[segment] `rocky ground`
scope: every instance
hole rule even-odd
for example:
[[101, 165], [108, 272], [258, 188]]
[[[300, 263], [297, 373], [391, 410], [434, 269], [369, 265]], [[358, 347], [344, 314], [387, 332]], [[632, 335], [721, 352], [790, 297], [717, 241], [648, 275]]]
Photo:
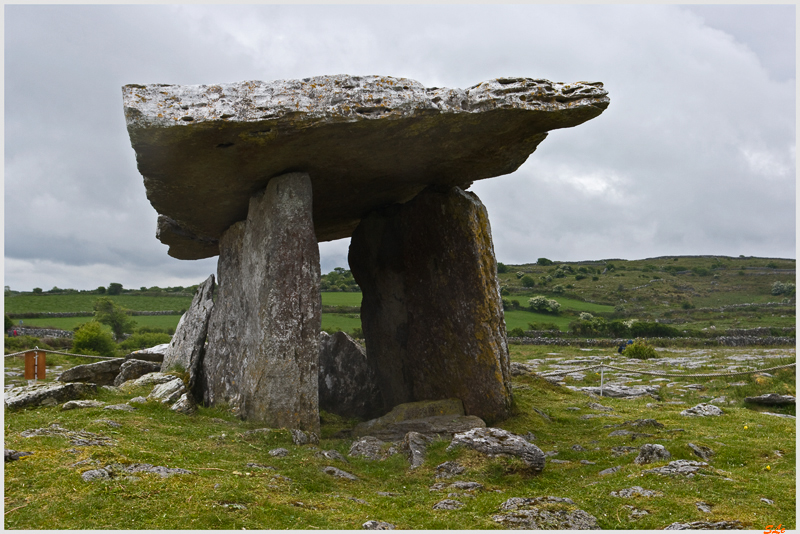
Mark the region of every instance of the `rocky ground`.
[[[181, 410], [181, 379], [151, 371], [118, 385], [98, 386], [78, 399], [54, 401], [30, 408], [6, 409], [6, 528], [317, 528], [414, 529], [418, 528], [631, 529], [761, 529], [771, 524], [794, 529], [795, 495], [794, 369], [752, 373], [794, 360], [794, 349], [660, 350], [658, 360], [629, 361], [610, 351], [547, 347], [512, 347], [516, 416], [494, 426], [472, 425], [471, 430], [422, 424], [412, 415], [387, 429], [322, 413], [322, 435], [267, 428], [238, 420], [223, 410], [191, 406]], [[679, 374], [748, 373], [740, 376], [682, 378], [636, 374], [641, 369]], [[6, 361], [6, 399], [19, 398], [17, 369]], [[625, 370], [603, 370], [603, 397], [599, 397], [600, 369], [586, 369], [602, 362]], [[381, 430], [384, 439], [363, 435], [358, 429]], [[66, 370], [52, 368], [48, 378]]]

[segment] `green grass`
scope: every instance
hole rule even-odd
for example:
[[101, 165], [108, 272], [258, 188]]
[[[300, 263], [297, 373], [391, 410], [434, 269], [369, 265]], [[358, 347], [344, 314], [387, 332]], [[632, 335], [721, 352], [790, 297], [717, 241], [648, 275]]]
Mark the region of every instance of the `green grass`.
[[321, 292], [322, 306], [334, 306], [357, 307], [361, 305], [362, 293], [360, 292], [330, 292], [325, 291]]
[[528, 331], [530, 323], [554, 323], [563, 331], [567, 330], [568, 324], [575, 318], [570, 316], [546, 314], [521, 310], [507, 310], [504, 312], [507, 331], [516, 328], [521, 328]]
[[[596, 517], [602, 529], [659, 530], [674, 522], [740, 520], [747, 529], [758, 530], [781, 523], [786, 530], [796, 528], [796, 421], [764, 415], [743, 404], [743, 395], [771, 392], [795, 394], [795, 372], [781, 371], [770, 377], [678, 381], [704, 384], [705, 390], [681, 392], [679, 386], [661, 388], [662, 404], [652, 399], [595, 399], [531, 376], [513, 377], [516, 415], [498, 425], [516, 433], [533, 432], [542, 451], [558, 451], [557, 459], [571, 461], [567, 464], [548, 463], [542, 475], [530, 476], [517, 459], [491, 458], [463, 449], [447, 451], [448, 441], [434, 441], [424, 464], [412, 472], [401, 454], [376, 462], [350, 457], [347, 464], [318, 457], [314, 446], [294, 446], [286, 430], [244, 437], [243, 432], [261, 425], [238, 420], [222, 408], [202, 408], [196, 417], [181, 416], [156, 403], [147, 403], [131, 413], [88, 409], [63, 412], [51, 407], [5, 412], [5, 448], [35, 452], [5, 466], [5, 529], [357, 529], [368, 519], [387, 521], [402, 529], [497, 529], [491, 518], [507, 498], [551, 495], [572, 498], [577, 506]], [[613, 459], [610, 447], [662, 443], [675, 459], [696, 459], [688, 447], [689, 442], [710, 447], [717, 452], [703, 474], [692, 479], [642, 473], [665, 462], [643, 466], [632, 463], [635, 453]], [[436, 465], [447, 460], [458, 460], [468, 471], [456, 479], [481, 482], [485, 487], [459, 511], [436, 512], [431, 506], [448, 495], [430, 491]], [[92, 465], [71, 466], [80, 460], [161, 465], [191, 469], [195, 474], [162, 478], [145, 474], [137, 481], [123, 480], [84, 482], [79, 476]], [[20, 437], [22, 430], [45, 427], [53, 423], [74, 430], [83, 429], [117, 439], [115, 447], [74, 447], [61, 437]], [[567, 347], [511, 346], [511, 359], [523, 363], [557, 357], [568, 359], [596, 355], [614, 355], [610, 350], [584, 351]], [[729, 364], [728, 356], [766, 353], [761, 349], [716, 349], [709, 351], [661, 351], [660, 356], [705, 357], [714, 369]], [[610, 437], [608, 425], [643, 418], [655, 418], [666, 428], [647, 430], [649, 438]], [[679, 411], [722, 394], [736, 401], [713, 420], [680, 416]], [[322, 413], [323, 439], [318, 448], [347, 454], [351, 440], [331, 438], [332, 430], [353, 423]], [[625, 499], [611, 497], [608, 493], [636, 485], [663, 492], [664, 497]], [[146, 388], [124, 393], [99, 390], [96, 399], [116, 404], [149, 392]], [[586, 406], [591, 400], [613, 408], [615, 416], [584, 420], [579, 415], [596, 412]], [[359, 476], [359, 481], [341, 481], [319, 471], [329, 464]], [[629, 520], [626, 503], [651, 512], [639, 520]], [[589, 372], [583, 381], [567, 381], [574, 386], [597, 384], [600, 378]], [[288, 448], [290, 456], [276, 459], [267, 453], [274, 447]], [[693, 503], [702, 500], [713, 505], [710, 515], [698, 511]], [[276, 471], [245, 468], [247, 461], [273, 466]], [[602, 477], [598, 471], [620, 464], [622, 470]], [[110, 428], [97, 419], [113, 419], [123, 426]], [[19, 368], [20, 361], [6, 361], [6, 369]], [[394, 498], [376, 495], [378, 491], [395, 492]], [[246, 509], [224, 508], [224, 504], [242, 504]], [[760, 502], [761, 496], [774, 500], [772, 507]], [[786, 349], [786, 360], [794, 359], [794, 350]], [[543, 419], [533, 408], [544, 411], [551, 420]], [[581, 465], [580, 460], [591, 460], [596, 465]], [[276, 473], [292, 480], [272, 479]], [[365, 505], [347, 498], [364, 499]], [[571, 449], [580, 444], [585, 451]]]
[[116, 303], [128, 309], [136, 311], [166, 311], [171, 310], [178, 311], [188, 309], [191, 304], [192, 297], [184, 296], [165, 296], [119, 295], [113, 296], [93, 294], [46, 294], [36, 295], [28, 293], [6, 296], [4, 300], [5, 313], [54, 312], [76, 312], [81, 311], [92, 312], [94, 300], [102, 296], [107, 296]]
[[[59, 317], [55, 318], [22, 319], [24, 327], [54, 328], [64, 330], [71, 330], [81, 324], [92, 320], [92, 317]], [[180, 319], [181, 315], [158, 315], [156, 316], [133, 316], [132, 318], [136, 323], [136, 327], [147, 326], [169, 329], [170, 328], [175, 329]], [[19, 319], [14, 320], [15, 325], [19, 325]]]
[[361, 328], [361, 321], [359, 316], [354, 314], [345, 314], [323, 313], [322, 316], [322, 324], [321, 329], [326, 331], [333, 330], [341, 330], [350, 333], [356, 328]]

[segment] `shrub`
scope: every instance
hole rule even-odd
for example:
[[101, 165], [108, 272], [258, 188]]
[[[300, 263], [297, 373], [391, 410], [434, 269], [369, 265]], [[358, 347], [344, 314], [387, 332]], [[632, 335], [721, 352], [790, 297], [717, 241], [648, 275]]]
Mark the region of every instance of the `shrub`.
[[114, 302], [108, 297], [101, 297], [96, 299], [93, 306], [95, 320], [109, 326], [117, 339], [121, 339], [125, 333], [132, 333], [135, 326], [136, 322], [127, 315], [127, 310]]
[[41, 288], [35, 287], [37, 288], [33, 288], [33, 293], [36, 294], [42, 294], [43, 292], [42, 288]]
[[626, 357], [638, 359], [648, 359], [657, 358], [657, 353], [653, 347], [640, 340], [636, 340], [633, 344], [627, 346], [622, 353]]
[[508, 332], [508, 336], [511, 337], [525, 337], [525, 333], [523, 329], [519, 327], [517, 327], [512, 329]]
[[106, 332], [100, 323], [95, 321], [91, 321], [81, 325], [76, 331], [73, 337], [73, 352], [81, 354], [93, 355], [114, 356], [117, 347], [110, 333]]
[[579, 315], [579, 319], [585, 321], [590, 321], [595, 318], [594, 317], [591, 313], [587, 312], [581, 312]]
[[523, 286], [528, 288], [533, 287], [535, 286], [535, 282], [534, 278], [529, 275], [524, 275], [520, 280]]
[[544, 313], [552, 313], [556, 314], [559, 312], [561, 305], [556, 301], [552, 299], [548, 299], [544, 296], [538, 295], [529, 299], [529, 307], [532, 311], [536, 311]]
[[50, 349], [52, 348], [38, 338], [32, 336], [25, 335], [13, 337], [4, 336], [4, 353], [9, 354], [31, 349], [38, 346], [41, 349]]
[[555, 323], [550, 323], [544, 322], [542, 323], [529, 323], [528, 326], [530, 330], [544, 331], [551, 330], [561, 330]]
[[137, 333], [130, 336], [126, 340], [119, 344], [119, 347], [124, 349], [129, 352], [140, 350], [156, 346], [162, 344], [171, 342], [171, 336], [165, 333], [159, 333], [153, 332], [151, 333]]
[[354, 339], [364, 339], [363, 329], [360, 327], [355, 327], [350, 334]]
[[681, 337], [681, 332], [675, 328], [660, 323], [646, 322], [635, 322], [630, 325], [631, 335], [638, 337]]
[[560, 285], [557, 285], [553, 286], [552, 291], [557, 294], [563, 294], [565, 290], [564, 286]]
[[537, 263], [538, 265], [543, 266], [548, 266], [553, 264], [553, 261], [550, 260], [546, 258], [538, 258]]
[[697, 267], [693, 269], [692, 270], [693, 273], [699, 276], [707, 276], [711, 274], [709, 269], [702, 267]]
[[630, 335], [630, 330], [629, 326], [622, 321], [618, 320], [610, 321], [606, 326], [606, 331], [610, 336], [618, 338], [629, 337]]
[[575, 276], [576, 281], [577, 280], [582, 280], [586, 278], [587, 278], [587, 276], [583, 274], [579, 274]]
[[599, 276], [595, 275], [593, 276], [592, 277], [592, 281], [599, 281]]
[[505, 286], [504, 285], [501, 289], [501, 292], [500, 292], [502, 296], [508, 296], [510, 293], [509, 289]]
[[791, 283], [784, 283], [777, 281], [772, 284], [771, 295], [780, 295], [782, 294], [791, 295], [795, 294], [795, 284]]
[[687, 310], [696, 308], [695, 307], [695, 305], [690, 301], [683, 301], [681, 304], [681, 308]]
[[12, 319], [7, 315], [5, 315], [4, 322], [4, 330], [7, 331], [13, 328], [14, 327], [14, 323]]
[[510, 270], [509, 269], [506, 265], [501, 262], [498, 262], [497, 267], [497, 272], [501, 274], [506, 273]]

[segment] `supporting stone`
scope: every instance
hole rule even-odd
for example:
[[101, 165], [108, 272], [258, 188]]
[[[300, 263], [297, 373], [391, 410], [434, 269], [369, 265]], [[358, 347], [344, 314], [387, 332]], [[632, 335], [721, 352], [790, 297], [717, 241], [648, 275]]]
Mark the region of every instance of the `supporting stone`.
[[161, 371], [180, 370], [188, 373], [188, 385], [190, 389], [194, 386], [200, 369], [200, 364], [206, 341], [209, 318], [214, 304], [212, 299], [215, 287], [214, 275], [210, 275], [199, 287], [193, 299], [189, 310], [182, 315], [171, 341], [165, 353], [161, 367]]
[[318, 379], [319, 335], [321, 320], [319, 253], [311, 213], [312, 192], [310, 179], [306, 173], [291, 173], [271, 179], [264, 192], [254, 195], [250, 201], [247, 220], [233, 225], [221, 238], [218, 269], [219, 291], [209, 324], [208, 344], [203, 362], [203, 375], [198, 383], [205, 403], [211, 405], [226, 403], [244, 419], [263, 422], [271, 426], [319, 432]]
[[345, 417], [355, 417], [366, 419], [377, 417], [383, 414], [380, 393], [375, 376], [375, 371], [369, 364], [365, 350], [345, 332], [340, 331], [330, 335], [325, 332], [320, 332], [319, 385], [319, 403], [320, 409]]
[[510, 370], [505, 326], [490, 228], [486, 209], [475, 194], [454, 187], [442, 191], [428, 189], [406, 204], [392, 206], [372, 213], [363, 219], [353, 235], [349, 255], [350, 267], [363, 292], [361, 313], [368, 357], [374, 362], [385, 410], [405, 402], [452, 398], [462, 399], [466, 413], [491, 422], [508, 417], [511, 405]]

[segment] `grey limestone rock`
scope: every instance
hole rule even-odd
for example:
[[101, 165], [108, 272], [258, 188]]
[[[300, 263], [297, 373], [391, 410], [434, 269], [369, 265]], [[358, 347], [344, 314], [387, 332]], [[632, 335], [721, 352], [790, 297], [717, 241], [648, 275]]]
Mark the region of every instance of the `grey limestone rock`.
[[323, 472], [336, 478], [340, 478], [354, 481], [359, 480], [357, 476], [332, 466], [327, 466], [321, 469]]
[[114, 380], [113, 385], [118, 387], [129, 380], [135, 380], [150, 373], [159, 372], [161, 369], [161, 364], [157, 362], [153, 362], [144, 360], [132, 359], [127, 359], [120, 367], [119, 372]]
[[789, 395], [783, 395], [775, 393], [771, 393], [753, 397], [746, 397], [744, 402], [767, 406], [773, 406], [796, 405], [796, 397]]
[[81, 476], [82, 479], [87, 482], [95, 480], [110, 479], [111, 475], [104, 469], [91, 469], [93, 470], [88, 470], [82, 473]]
[[460, 399], [446, 399], [434, 401], [423, 401], [401, 404], [396, 406], [387, 414], [378, 418], [361, 423], [355, 427], [354, 432], [357, 436], [370, 436], [389, 441], [395, 441], [402, 440], [408, 432], [417, 432], [429, 437], [440, 436], [452, 437], [453, 434], [475, 428], [481, 428], [486, 427], [484, 421], [477, 417], [464, 415], [464, 409]]
[[[185, 86], [159, 84], [122, 87], [126, 123], [140, 173], [144, 176], [148, 197], [159, 215], [159, 239], [170, 246], [169, 254], [179, 259], [197, 259], [218, 254], [218, 239], [233, 223], [245, 219], [250, 195], [286, 169], [301, 168], [313, 178], [315, 232], [321, 242], [350, 236], [362, 215], [384, 205], [409, 200], [427, 186], [461, 184], [514, 172], [552, 129], [574, 127], [601, 114], [610, 102], [601, 83], [580, 82], [567, 84], [529, 78], [497, 78], [466, 89], [426, 88], [414, 80], [384, 76], [334, 75], [292, 80]], [[248, 155], [247, 165], [236, 164], [243, 153]]]
[[335, 450], [322, 450], [315, 455], [329, 459], [340, 461], [345, 463], [349, 463], [345, 456], [339, 452]]
[[75, 366], [61, 373], [55, 380], [65, 383], [79, 382], [86, 383], [91, 383], [99, 385], [114, 385], [114, 381], [119, 372], [122, 365], [126, 360], [123, 358], [108, 360], [87, 364]]
[[222, 237], [218, 267], [219, 289], [208, 327], [208, 343], [203, 360], [203, 368], [196, 390], [202, 392], [206, 406], [227, 403], [242, 418], [266, 423], [275, 428], [301, 429], [319, 434], [318, 379], [319, 337], [321, 319], [319, 250], [312, 222], [312, 189], [308, 173], [291, 173], [272, 178], [265, 189], [250, 197], [247, 219], [232, 226]]
[[538, 447], [530, 443], [521, 437], [504, 430], [496, 428], [478, 428], [463, 433], [455, 434], [452, 441], [446, 450], [451, 450], [460, 446], [471, 448], [489, 456], [506, 455], [520, 458], [535, 473], [541, 472], [545, 465], [545, 455]]
[[454, 186], [441, 190], [427, 189], [405, 204], [389, 206], [365, 216], [353, 234], [348, 259], [353, 275], [362, 290], [361, 318], [369, 359], [374, 363], [385, 410], [402, 403], [432, 399], [458, 398], [463, 402], [465, 413], [491, 422], [508, 417], [512, 399], [508, 347], [490, 226], [486, 209], [476, 195]]
[[491, 519], [508, 529], [547, 530], [596, 530], [600, 528], [595, 517], [580, 509], [569, 499], [554, 497], [539, 497], [537, 498], [512, 498], [504, 502], [500, 507], [505, 513], [494, 515]]
[[629, 511], [628, 520], [635, 520], [650, 514], [647, 510], [638, 509], [633, 506], [629, 505], [623, 505], [622, 508]]
[[112, 446], [116, 443], [114, 440], [105, 436], [83, 430], [79, 430], [75, 431], [62, 427], [58, 423], [53, 423], [48, 427], [26, 430], [20, 433], [21, 437], [28, 438], [42, 436], [59, 436], [68, 439], [72, 445], [79, 446]]
[[275, 457], [284, 457], [289, 455], [289, 451], [287, 449], [283, 448], [277, 448], [269, 451], [268, 452], [269, 455]]
[[680, 414], [684, 416], [697, 416], [701, 417], [712, 416], [721, 416], [724, 412], [720, 408], [714, 405], [705, 403], [701, 403], [691, 408], [681, 411]]
[[[640, 385], [635, 386], [615, 385], [605, 385], [602, 389], [602, 396], [616, 398], [634, 398], [649, 395], [656, 394], [660, 391], [660, 387], [656, 386]], [[598, 386], [579, 387], [578, 390], [583, 391], [597, 395], [601, 395], [601, 388]]]
[[138, 387], [156, 385], [162, 384], [173, 381], [177, 378], [175, 375], [158, 372], [151, 372], [136, 379], [129, 383], [133, 386]]
[[291, 432], [292, 440], [295, 445], [319, 444], [319, 437], [317, 433], [311, 432], [306, 432], [302, 430], [297, 429], [293, 429], [289, 432]]
[[415, 469], [423, 464], [426, 456], [427, 446], [431, 439], [417, 432], [408, 432], [402, 442], [400, 447], [403, 452], [405, 452], [412, 469]]
[[459, 475], [463, 474], [467, 469], [455, 461], [448, 461], [440, 464], [436, 467], [436, 471], [435, 478], [440, 479], [444, 478], [445, 479], [452, 478]]
[[103, 408], [105, 410], [112, 410], [121, 411], [132, 412], [136, 410], [136, 408], [128, 404], [117, 404], [113, 405], [108, 405]]
[[165, 352], [162, 367], [163, 371], [178, 370], [189, 373], [188, 388], [192, 390], [200, 370], [200, 364], [206, 341], [209, 318], [214, 305], [213, 298], [215, 287], [215, 279], [213, 273], [198, 287], [188, 311], [182, 315], [174, 334]]
[[672, 457], [669, 452], [663, 445], [657, 444], [645, 444], [640, 447], [639, 454], [634, 460], [634, 463], [641, 465], [666, 460]]
[[711, 513], [712, 509], [712, 505], [708, 503], [701, 501], [695, 503], [696, 508], [700, 511], [704, 513]]
[[26, 456], [33, 455], [33, 452], [19, 451], [4, 449], [4, 462], [9, 462], [18, 460], [22, 457]]
[[462, 502], [450, 499], [445, 499], [440, 501], [433, 505], [433, 510], [456, 510], [461, 508], [465, 505]]
[[21, 408], [35, 406], [52, 406], [95, 393], [98, 387], [94, 384], [80, 383], [42, 383], [28, 386], [22, 386], [9, 389], [4, 392], [4, 403], [7, 408]]
[[148, 402], [146, 397], [140, 396], [139, 396], [131, 398], [128, 402], [128, 404], [145, 404]]
[[170, 410], [186, 415], [193, 415], [197, 413], [198, 409], [194, 398], [190, 392], [187, 392], [182, 394], [176, 402], [171, 406]]
[[367, 419], [380, 415], [382, 403], [375, 372], [369, 364], [365, 349], [345, 332], [341, 331], [331, 335], [325, 332], [320, 332], [319, 377], [319, 403], [320, 409], [345, 417], [355, 417]]
[[611, 496], [624, 498], [631, 498], [639, 496], [646, 497], [658, 497], [663, 496], [663, 493], [657, 491], [645, 489], [640, 486], [635, 486], [628, 488], [617, 491], [612, 491], [610, 494]]
[[381, 521], [373, 520], [369, 520], [362, 525], [362, 529], [369, 530], [391, 530], [396, 529], [396, 526], [390, 523]]
[[379, 460], [383, 458], [386, 442], [372, 436], [365, 436], [353, 442], [348, 453], [348, 456], [353, 457], [364, 457], [370, 460]]
[[165, 351], [167, 350], [169, 343], [161, 344], [151, 347], [132, 352], [132, 353], [126, 356], [126, 359], [135, 359], [159, 363], [163, 361]]
[[167, 403], [171, 404], [177, 401], [187, 391], [183, 382], [180, 378], [174, 377], [171, 381], [162, 383], [155, 386], [151, 393], [148, 395], [148, 399], [158, 400], [163, 403]]
[[746, 529], [738, 520], [729, 521], [725, 520], [723, 521], [712, 522], [706, 521], [697, 521], [686, 523], [676, 522], [664, 527], [664, 530], [733, 530]]
[[614, 409], [610, 407], [607, 407], [598, 403], [593, 402], [589, 402], [587, 405], [588, 408], [596, 410], [605, 411], [614, 411]]
[[644, 471], [642, 473], [651, 473], [665, 475], [692, 475], [704, 467], [708, 466], [708, 463], [689, 460], [673, 460], [668, 465]]
[[694, 454], [702, 459], [702, 460], [707, 461], [716, 453], [713, 450], [706, 446], [699, 446], [692, 443], [687, 443], [687, 446], [692, 450]]
[[102, 407], [106, 405], [102, 402], [94, 400], [73, 400], [67, 402], [63, 404], [61, 409], [62, 411], [69, 410], [87, 408], [91, 408]]
[[623, 466], [616, 466], [614, 467], [605, 469], [599, 472], [598, 475], [603, 476], [609, 475], [615, 473], [620, 470]]

